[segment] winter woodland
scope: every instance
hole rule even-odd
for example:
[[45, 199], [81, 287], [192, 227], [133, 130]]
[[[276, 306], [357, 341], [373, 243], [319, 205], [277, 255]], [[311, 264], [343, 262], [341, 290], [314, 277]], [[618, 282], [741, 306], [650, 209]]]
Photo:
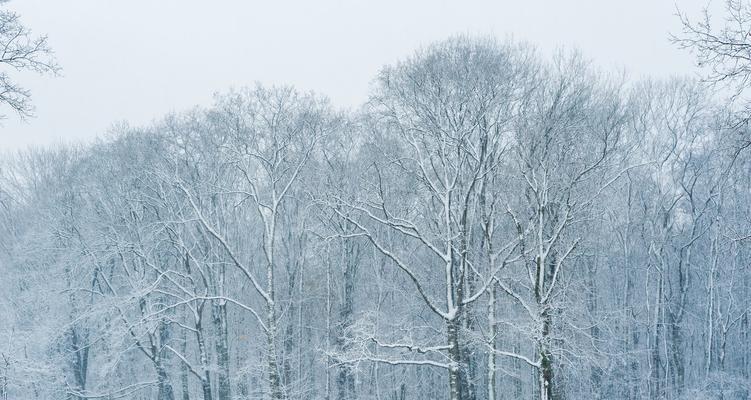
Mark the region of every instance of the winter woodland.
[[0, 399], [121, 399], [196, 400], [264, 399], [391, 400], [424, 399], [476, 400], [527, 399], [751, 399], [751, 269], [751, 161], [745, 120], [707, 84], [687, 77], [664, 80], [633, 79], [596, 68], [578, 53], [564, 50], [550, 57], [521, 42], [462, 36], [431, 44], [379, 71], [367, 102], [354, 110], [337, 110], [324, 96], [287, 87], [254, 86], [218, 93], [212, 105], [170, 115], [149, 126], [119, 126], [105, 137], [87, 145], [59, 145], [4, 154], [0, 161]]

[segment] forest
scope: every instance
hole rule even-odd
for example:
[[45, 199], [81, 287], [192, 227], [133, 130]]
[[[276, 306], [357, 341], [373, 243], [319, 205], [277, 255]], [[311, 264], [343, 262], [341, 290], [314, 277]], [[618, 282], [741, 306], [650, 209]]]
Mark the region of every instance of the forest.
[[0, 156], [0, 399], [323, 400], [679, 399], [751, 399], [749, 315], [751, 304], [751, 163], [747, 121], [697, 78], [635, 79], [598, 68], [575, 50], [546, 55], [527, 43], [483, 37], [456, 36], [427, 46], [379, 70], [366, 103], [352, 109], [335, 108], [324, 95], [278, 86], [241, 87], [216, 94], [213, 104], [167, 115], [147, 126], [118, 125], [96, 142], [32, 148]]

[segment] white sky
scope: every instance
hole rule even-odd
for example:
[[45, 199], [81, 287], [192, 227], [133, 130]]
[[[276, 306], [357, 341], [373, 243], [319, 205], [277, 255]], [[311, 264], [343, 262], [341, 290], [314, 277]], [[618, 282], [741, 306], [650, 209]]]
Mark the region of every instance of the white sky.
[[13, 114], [0, 127], [0, 150], [23, 148], [31, 144], [88, 140], [107, 131], [113, 123], [126, 120], [134, 125], [145, 124], [170, 112], [210, 103], [214, 92], [259, 81], [266, 84], [288, 84], [326, 94], [337, 106], [355, 106], [367, 98], [369, 84], [381, 66], [410, 54], [417, 47], [458, 33], [493, 34], [501, 38], [508, 36], [535, 44], [546, 54], [560, 46], [575, 47], [602, 68], [625, 68], [632, 77], [683, 75], [695, 73], [691, 56], [669, 44], [668, 33], [680, 31], [675, 6], [696, 16], [708, 0], [563, 0], [450, 0], [327, 0], [305, 1], [277, 0], [203, 0], [13, 0], [8, 4], [35, 33], [46, 33], [64, 71], [61, 77], [47, 79], [27, 74], [18, 78], [22, 86], [31, 89], [37, 117], [23, 123]]

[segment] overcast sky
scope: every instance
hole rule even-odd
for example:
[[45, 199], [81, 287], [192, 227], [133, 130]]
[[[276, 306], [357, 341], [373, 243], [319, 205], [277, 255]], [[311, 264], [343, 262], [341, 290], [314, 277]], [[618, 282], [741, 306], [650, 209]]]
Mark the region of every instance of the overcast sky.
[[[673, 0], [577, 0], [573, 1], [513, 0], [412, 1], [402, 0], [231, 1], [161, 0], [13, 0], [8, 4], [35, 33], [47, 33], [64, 73], [58, 78], [18, 77], [22, 85], [32, 90], [37, 117], [21, 123], [13, 114], [0, 127], [0, 149], [18, 149], [28, 145], [88, 140], [103, 133], [115, 122], [126, 121], [134, 125], [145, 124], [170, 112], [211, 103], [212, 93], [258, 82], [269, 84], [288, 84], [326, 94], [338, 106], [356, 106], [367, 97], [369, 84], [381, 66], [406, 56], [420, 46], [458, 33], [489, 34], [530, 42], [547, 54], [560, 46], [575, 47], [601, 67], [626, 69], [632, 77], [694, 74], [691, 56], [669, 44], [668, 33], [680, 31]], [[696, 16], [707, 0], [682, 0], [676, 4], [683, 10]]]

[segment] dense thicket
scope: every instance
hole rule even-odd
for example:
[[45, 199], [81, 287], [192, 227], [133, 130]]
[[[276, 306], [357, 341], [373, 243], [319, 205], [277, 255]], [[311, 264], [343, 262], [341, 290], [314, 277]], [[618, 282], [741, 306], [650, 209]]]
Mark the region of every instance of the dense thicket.
[[0, 162], [0, 395], [2, 399], [389, 399], [747, 399], [751, 396], [748, 310], [751, 298], [751, 179], [746, 137], [727, 122], [733, 114], [692, 80], [631, 82], [596, 71], [574, 53], [543, 59], [527, 46], [484, 39], [455, 38], [425, 48], [378, 74], [369, 100], [358, 112], [338, 112], [322, 97], [285, 87], [244, 89], [217, 96], [214, 106], [170, 116], [148, 128], [120, 127], [109, 137], [87, 146], [59, 146], [7, 155]]

